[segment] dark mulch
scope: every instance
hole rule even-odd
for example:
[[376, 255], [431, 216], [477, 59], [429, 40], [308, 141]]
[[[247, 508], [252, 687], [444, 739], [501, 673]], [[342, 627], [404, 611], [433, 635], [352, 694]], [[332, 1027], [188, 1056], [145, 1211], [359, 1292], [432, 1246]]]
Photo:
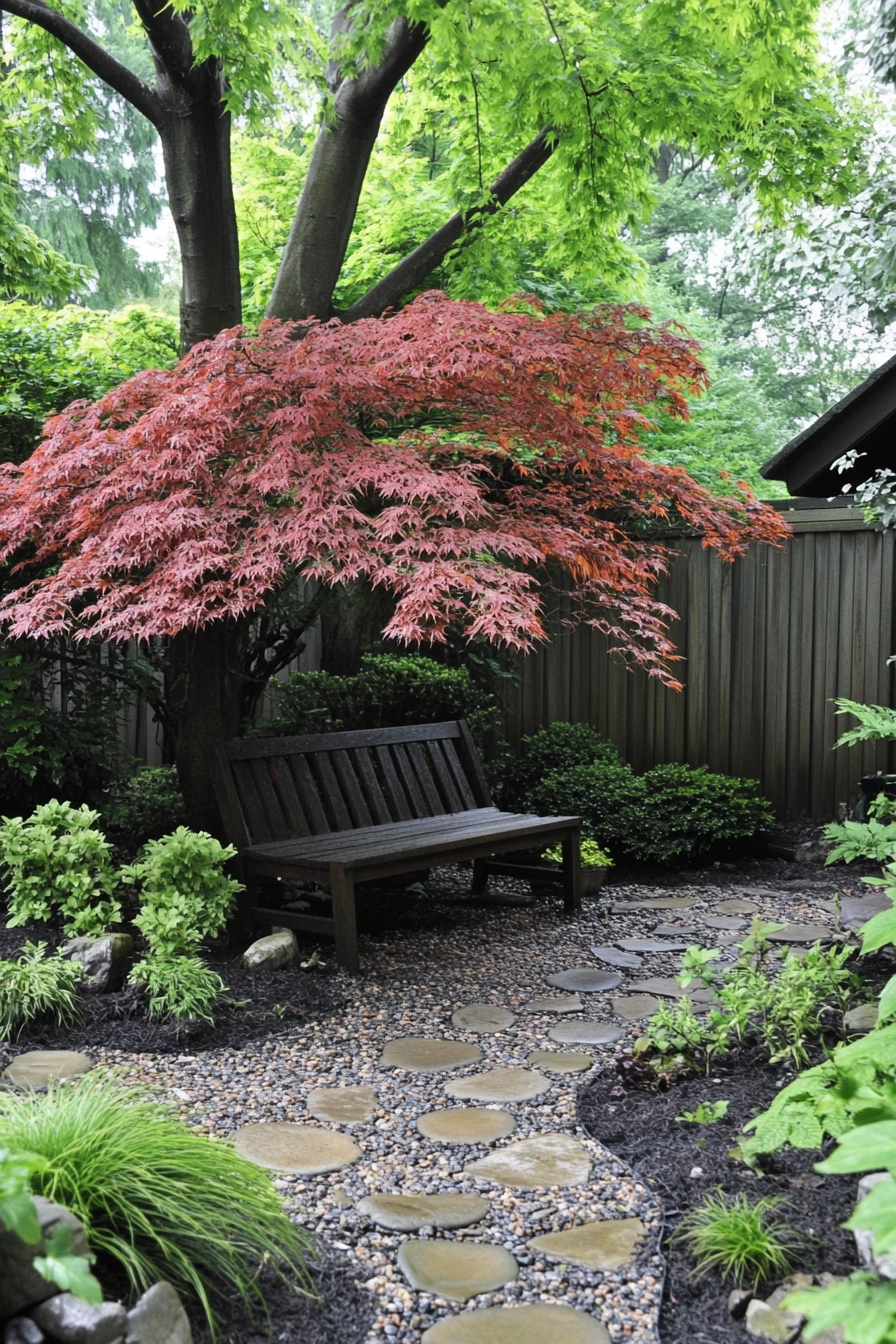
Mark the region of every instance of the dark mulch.
[[[798, 1268], [846, 1276], [857, 1266], [853, 1236], [840, 1228], [855, 1206], [856, 1176], [819, 1176], [812, 1167], [823, 1156], [819, 1151], [786, 1150], [764, 1161], [766, 1170], [758, 1177], [728, 1155], [746, 1121], [769, 1105], [779, 1088], [794, 1077], [787, 1065], [768, 1066], [762, 1051], [743, 1051], [713, 1065], [711, 1076], [686, 1079], [659, 1093], [633, 1087], [623, 1091], [617, 1072], [607, 1069], [579, 1091], [579, 1119], [588, 1132], [625, 1160], [661, 1196], [666, 1220], [664, 1251], [668, 1265], [660, 1328], [662, 1344], [745, 1344], [748, 1338], [742, 1322], [734, 1322], [727, 1311], [727, 1298], [732, 1285], [714, 1274], [696, 1282], [691, 1276], [692, 1262], [668, 1239], [685, 1212], [699, 1204], [705, 1192], [719, 1188], [730, 1194], [745, 1192], [753, 1199], [772, 1194], [789, 1200], [780, 1217], [817, 1239]], [[695, 1110], [700, 1101], [729, 1100], [727, 1117], [713, 1124], [680, 1123], [675, 1117]], [[701, 1176], [689, 1174], [698, 1166]]]

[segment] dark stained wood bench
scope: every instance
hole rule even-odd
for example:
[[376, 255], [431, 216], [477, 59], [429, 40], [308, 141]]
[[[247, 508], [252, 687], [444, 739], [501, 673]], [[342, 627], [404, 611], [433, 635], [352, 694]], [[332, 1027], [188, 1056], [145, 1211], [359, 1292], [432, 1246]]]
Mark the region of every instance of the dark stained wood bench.
[[[564, 904], [569, 913], [580, 909], [579, 817], [540, 817], [499, 811], [495, 806], [466, 723], [462, 720], [404, 727], [281, 738], [241, 739], [209, 747], [215, 789], [228, 839], [236, 846], [247, 893], [243, 910], [258, 922], [335, 936], [337, 963], [353, 972], [359, 969], [354, 884], [424, 869], [432, 864], [473, 860], [473, 893], [484, 892], [490, 872], [529, 878], [545, 870], [512, 862], [496, 862], [494, 857], [561, 842]], [[317, 882], [330, 887], [333, 919], [258, 904], [259, 878]]]

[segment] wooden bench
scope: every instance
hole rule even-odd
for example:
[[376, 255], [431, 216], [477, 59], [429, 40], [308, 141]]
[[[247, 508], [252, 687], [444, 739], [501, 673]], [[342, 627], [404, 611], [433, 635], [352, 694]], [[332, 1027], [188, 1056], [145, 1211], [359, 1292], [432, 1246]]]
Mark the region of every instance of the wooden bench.
[[[242, 909], [255, 921], [335, 936], [337, 963], [353, 972], [359, 969], [354, 884], [420, 870], [432, 864], [473, 860], [473, 892], [484, 892], [490, 872], [530, 878], [544, 868], [494, 860], [494, 856], [561, 843], [563, 851], [562, 884], [566, 911], [575, 912], [580, 906], [579, 817], [542, 817], [500, 811], [493, 804], [478, 755], [464, 720], [413, 726], [282, 738], [242, 739], [210, 747], [214, 785], [227, 837], [236, 846], [247, 892]], [[317, 882], [329, 886], [334, 917], [326, 918], [258, 904], [259, 878]]]

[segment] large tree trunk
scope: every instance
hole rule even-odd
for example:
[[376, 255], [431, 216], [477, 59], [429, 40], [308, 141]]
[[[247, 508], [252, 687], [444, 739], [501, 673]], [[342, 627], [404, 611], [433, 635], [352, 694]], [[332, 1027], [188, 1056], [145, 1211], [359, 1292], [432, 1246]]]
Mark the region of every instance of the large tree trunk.
[[178, 236], [182, 264], [181, 351], [241, 322], [241, 294], [238, 234], [232, 187], [230, 149], [230, 116], [221, 100], [221, 71], [211, 62], [196, 74], [204, 95], [200, 98], [169, 88], [165, 115], [159, 123], [169, 201]]
[[248, 621], [216, 620], [200, 630], [185, 630], [172, 638], [169, 646], [166, 696], [174, 734], [174, 759], [190, 825], [222, 838], [222, 826], [212, 785], [207, 758], [208, 744], [236, 737], [240, 726], [240, 693], [243, 682], [248, 638]]
[[372, 589], [365, 581], [358, 581], [337, 588], [321, 614], [321, 667], [323, 671], [341, 675], [353, 675], [359, 671], [361, 655], [381, 640], [383, 630], [394, 612], [395, 603], [391, 594], [383, 587]]

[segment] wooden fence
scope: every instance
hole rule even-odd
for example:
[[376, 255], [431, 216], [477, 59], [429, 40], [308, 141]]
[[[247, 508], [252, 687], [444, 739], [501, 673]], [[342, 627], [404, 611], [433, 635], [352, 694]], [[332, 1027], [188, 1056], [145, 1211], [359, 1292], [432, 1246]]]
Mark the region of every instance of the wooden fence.
[[557, 620], [550, 645], [521, 661], [521, 686], [508, 706], [507, 731], [512, 742], [554, 720], [586, 721], [613, 740], [637, 771], [663, 762], [682, 762], [758, 779], [781, 817], [831, 818], [839, 803], [853, 803], [860, 774], [896, 768], [896, 750], [884, 744], [832, 751], [834, 740], [853, 719], [836, 719], [832, 699], [839, 696], [892, 706], [895, 670], [886, 661], [896, 650], [894, 623], [894, 534], [871, 531], [857, 509], [823, 501], [782, 501], [780, 507], [794, 531], [784, 550], [752, 546], [747, 556], [732, 564], [722, 563], [694, 537], [674, 540], [677, 556], [658, 593], [680, 616], [670, 629], [683, 660], [678, 666], [684, 692], [674, 692], [608, 655], [605, 638], [590, 630], [565, 631]]

